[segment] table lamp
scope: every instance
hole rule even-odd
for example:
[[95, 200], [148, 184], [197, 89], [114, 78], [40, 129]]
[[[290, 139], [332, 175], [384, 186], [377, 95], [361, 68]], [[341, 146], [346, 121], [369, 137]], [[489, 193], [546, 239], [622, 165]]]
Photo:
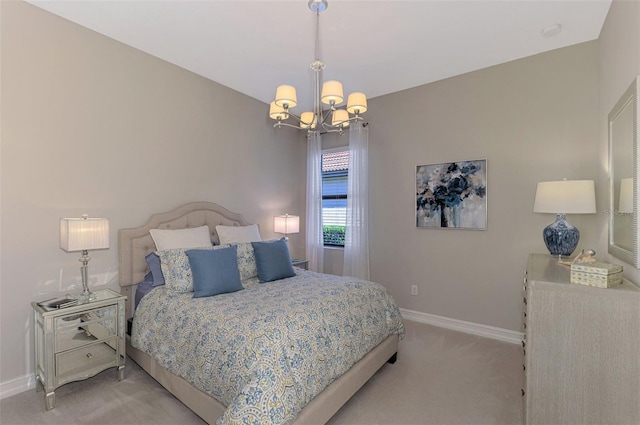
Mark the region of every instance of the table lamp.
[[553, 213], [557, 214], [555, 222], [546, 227], [543, 231], [543, 237], [547, 248], [552, 255], [565, 256], [571, 255], [577, 246], [579, 239], [579, 230], [566, 221], [566, 214], [575, 214], [596, 213], [594, 180], [561, 180], [563, 181], [538, 182], [535, 198], [533, 211], [539, 213]]
[[60, 248], [67, 252], [74, 252], [81, 251], [82, 253], [79, 260], [82, 264], [81, 269], [81, 274], [83, 289], [83, 293], [81, 297], [87, 300], [91, 299], [92, 294], [88, 286], [88, 263], [90, 259], [88, 250], [109, 249], [109, 220], [104, 218], [89, 218], [86, 214], [79, 218], [60, 218]]
[[288, 244], [288, 234], [293, 234], [299, 232], [299, 216], [284, 214], [286, 215], [274, 216], [274, 233], [280, 233], [285, 235], [285, 240]]

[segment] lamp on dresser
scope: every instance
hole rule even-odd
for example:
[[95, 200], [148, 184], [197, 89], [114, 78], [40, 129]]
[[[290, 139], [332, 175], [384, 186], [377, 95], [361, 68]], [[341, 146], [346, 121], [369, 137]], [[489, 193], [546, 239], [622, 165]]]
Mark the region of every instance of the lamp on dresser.
[[596, 213], [594, 180], [568, 180], [538, 182], [535, 198], [533, 211], [539, 213], [556, 213], [556, 221], [548, 226], [543, 231], [543, 237], [547, 248], [552, 255], [561, 256], [570, 256], [577, 246], [580, 234], [578, 229], [566, 221], [566, 214], [577, 214]]
[[81, 297], [86, 300], [91, 299], [92, 293], [89, 289], [88, 284], [88, 263], [91, 258], [88, 254], [89, 250], [109, 249], [109, 220], [104, 218], [89, 218], [86, 214], [79, 218], [60, 218], [60, 248], [66, 252], [76, 252], [81, 251], [81, 256], [79, 260], [82, 264], [81, 269], [81, 274], [83, 289]]
[[280, 233], [285, 235], [285, 240], [288, 244], [288, 234], [292, 234], [299, 233], [299, 216], [284, 214], [286, 215], [274, 216], [274, 233]]

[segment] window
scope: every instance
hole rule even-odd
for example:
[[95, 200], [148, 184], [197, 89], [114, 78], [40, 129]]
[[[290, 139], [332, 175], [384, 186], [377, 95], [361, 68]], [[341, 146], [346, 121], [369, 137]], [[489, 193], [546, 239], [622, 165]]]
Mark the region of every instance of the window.
[[322, 154], [322, 217], [324, 246], [344, 246], [346, 223], [348, 175], [349, 151], [344, 149], [337, 151], [329, 151]]

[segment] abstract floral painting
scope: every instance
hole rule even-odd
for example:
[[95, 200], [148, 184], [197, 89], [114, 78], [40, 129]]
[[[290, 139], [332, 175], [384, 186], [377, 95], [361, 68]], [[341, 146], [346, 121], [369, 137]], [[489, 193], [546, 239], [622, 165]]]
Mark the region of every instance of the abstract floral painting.
[[486, 230], [487, 224], [487, 186], [486, 159], [428, 165], [419, 165], [416, 169], [416, 226], [426, 228], [450, 228]]

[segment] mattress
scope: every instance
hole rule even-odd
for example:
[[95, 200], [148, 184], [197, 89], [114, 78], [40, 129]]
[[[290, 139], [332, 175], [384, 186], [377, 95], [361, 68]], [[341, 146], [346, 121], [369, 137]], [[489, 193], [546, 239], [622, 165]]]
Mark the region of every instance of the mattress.
[[134, 317], [131, 342], [133, 346], [150, 355], [165, 368], [221, 402], [227, 409], [218, 424], [253, 423], [289, 424], [294, 420], [302, 408], [334, 380], [343, 374], [372, 349], [391, 334], [404, 335], [404, 328], [399, 310], [389, 293], [382, 285], [352, 278], [327, 275], [296, 269], [296, 277], [261, 284], [255, 279], [244, 282], [245, 290], [203, 298], [193, 298], [191, 293], [175, 293], [161, 286], [148, 293], [139, 304]]

